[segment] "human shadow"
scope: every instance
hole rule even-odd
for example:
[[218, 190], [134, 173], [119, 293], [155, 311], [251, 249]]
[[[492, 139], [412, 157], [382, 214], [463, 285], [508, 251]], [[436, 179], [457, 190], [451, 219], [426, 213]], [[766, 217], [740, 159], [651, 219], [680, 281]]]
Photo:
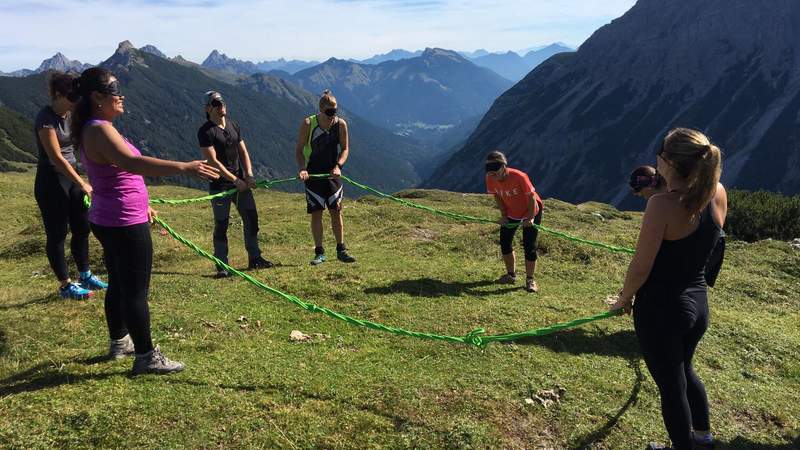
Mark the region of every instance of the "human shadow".
[[46, 295], [25, 301], [21, 303], [12, 304], [6, 305], [0, 305], [0, 311], [4, 310], [21, 309], [31, 305], [38, 304], [46, 304], [56, 302], [62, 300], [57, 293], [52, 293]]
[[599, 331], [588, 331], [583, 328], [575, 328], [543, 336], [522, 338], [514, 342], [519, 345], [539, 345], [558, 353], [568, 353], [573, 355], [592, 354], [602, 356], [609, 356], [622, 357], [632, 361], [641, 355], [635, 333], [631, 330], [623, 330], [610, 333]]
[[63, 369], [63, 368], [54, 367], [52, 363], [44, 363], [10, 376], [4, 379], [0, 380], [0, 398], [11, 395], [27, 392], [35, 392], [44, 389], [52, 388], [67, 384], [75, 384], [90, 380], [101, 380], [121, 375], [125, 375], [128, 371], [121, 371], [98, 373], [76, 374]]
[[800, 435], [798, 435], [793, 438], [788, 438], [792, 441], [784, 444], [766, 444], [755, 442], [749, 439], [739, 436], [728, 442], [722, 441], [717, 441], [715, 448], [718, 450], [795, 450], [800, 449]]
[[644, 379], [644, 375], [641, 368], [641, 364], [639, 359], [629, 359], [629, 366], [633, 369], [634, 375], [634, 379], [630, 394], [625, 402], [606, 422], [596, 429], [577, 439], [574, 444], [570, 444], [570, 448], [577, 449], [582, 449], [591, 448], [592, 444], [604, 440], [612, 431], [616, 426], [620, 419], [638, 400]]
[[468, 295], [471, 296], [483, 297], [493, 295], [498, 295], [522, 289], [522, 286], [510, 287], [506, 287], [489, 291], [477, 290], [478, 288], [495, 285], [498, 283], [493, 280], [484, 280], [472, 282], [449, 282], [428, 278], [418, 278], [420, 279], [402, 280], [396, 281], [386, 286], [368, 288], [364, 289], [364, 294], [373, 294], [384, 295], [396, 293], [404, 293], [412, 297], [438, 298], [437, 297]]

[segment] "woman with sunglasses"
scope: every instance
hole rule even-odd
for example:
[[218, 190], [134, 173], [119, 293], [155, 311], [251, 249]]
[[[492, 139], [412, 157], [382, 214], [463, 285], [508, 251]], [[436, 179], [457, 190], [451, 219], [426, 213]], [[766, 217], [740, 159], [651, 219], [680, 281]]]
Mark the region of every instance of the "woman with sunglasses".
[[[349, 254], [344, 242], [344, 230], [342, 210], [343, 187], [340, 178], [341, 170], [349, 155], [349, 135], [347, 122], [337, 115], [337, 102], [331, 91], [325, 90], [319, 100], [319, 113], [306, 117], [300, 127], [298, 139], [295, 149], [295, 157], [299, 168], [297, 177], [305, 183], [307, 206], [307, 212], [311, 217], [311, 228], [315, 246], [315, 255], [310, 265], [319, 265], [326, 261], [325, 251], [323, 245], [323, 211], [328, 209], [331, 219], [331, 226], [337, 245], [337, 260], [351, 264], [357, 260]], [[330, 178], [310, 179], [309, 174], [330, 174]]]
[[[659, 389], [663, 419], [674, 449], [689, 449], [712, 444], [707, 396], [704, 386], [693, 369], [692, 362], [696, 348], [709, 324], [705, 267], [720, 236], [727, 212], [727, 196], [724, 188], [719, 182], [721, 170], [721, 152], [705, 135], [695, 130], [679, 128], [669, 132], [658, 155], [658, 171], [666, 180], [667, 192], [650, 197], [643, 219], [637, 248], [626, 275], [624, 285], [617, 301], [611, 308], [633, 313], [635, 330], [648, 369]], [[650, 449], [666, 448], [651, 443]]]
[[[62, 298], [85, 299], [93, 296], [93, 291], [104, 289], [108, 286], [91, 272], [89, 266], [89, 239], [90, 229], [87, 209], [83, 200], [85, 193], [91, 196], [92, 188], [76, 171], [77, 162], [70, 133], [70, 122], [75, 99], [72, 92], [73, 75], [54, 71], [48, 81], [51, 102], [37, 114], [35, 122], [35, 138], [38, 149], [38, 161], [34, 189], [35, 197], [41, 213], [46, 236], [46, 253], [51, 267], [60, 283], [59, 294]], [[72, 256], [79, 272], [79, 284], [70, 279], [64, 248], [68, 228], [72, 235], [70, 245]]]
[[519, 225], [522, 224], [523, 243], [525, 258], [526, 280], [526, 291], [531, 292], [538, 292], [538, 285], [534, 278], [537, 256], [537, 242], [538, 230], [534, 225], [541, 224], [543, 207], [543, 203], [527, 175], [522, 171], [508, 167], [505, 155], [497, 150], [488, 154], [485, 164], [487, 192], [494, 195], [497, 206], [501, 213], [500, 222], [500, 239], [501, 251], [506, 268], [506, 273], [499, 278], [498, 282], [506, 284], [516, 284], [515, 255], [512, 244], [514, 235]]
[[110, 357], [119, 358], [135, 354], [132, 375], [147, 373], [168, 373], [183, 370], [183, 364], [166, 358], [158, 347], [154, 347], [151, 338], [148, 298], [153, 252], [149, 226], [157, 213], [149, 207], [148, 195], [143, 176], [191, 175], [212, 179], [219, 177], [217, 172], [202, 161], [178, 162], [142, 156], [139, 150], [116, 130], [112, 122], [124, 113], [124, 101], [119, 82], [113, 74], [105, 69], [96, 67], [85, 70], [73, 83], [73, 89], [81, 97], [74, 110], [71, 127], [73, 139], [81, 154], [82, 163], [94, 188], [89, 216], [92, 231], [102, 244], [109, 280], [105, 301], [105, 310], [110, 339]]

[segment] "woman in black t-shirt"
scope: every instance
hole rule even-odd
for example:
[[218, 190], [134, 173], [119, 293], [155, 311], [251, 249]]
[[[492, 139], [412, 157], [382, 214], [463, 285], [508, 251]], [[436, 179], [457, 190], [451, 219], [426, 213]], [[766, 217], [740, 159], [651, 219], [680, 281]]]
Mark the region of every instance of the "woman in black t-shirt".
[[[38, 149], [38, 160], [34, 194], [41, 212], [46, 235], [46, 252], [52, 269], [60, 282], [59, 294], [62, 298], [83, 299], [91, 297], [94, 290], [104, 289], [108, 286], [89, 270], [88, 249], [89, 226], [88, 210], [83, 201], [84, 193], [91, 196], [92, 188], [76, 171], [76, 159], [70, 133], [70, 118], [76, 97], [72, 95], [73, 75], [54, 71], [49, 80], [49, 91], [51, 102], [38, 113], [35, 123], [35, 137]], [[73, 282], [69, 275], [64, 249], [68, 229], [72, 231], [71, 252], [80, 274], [79, 282]]]

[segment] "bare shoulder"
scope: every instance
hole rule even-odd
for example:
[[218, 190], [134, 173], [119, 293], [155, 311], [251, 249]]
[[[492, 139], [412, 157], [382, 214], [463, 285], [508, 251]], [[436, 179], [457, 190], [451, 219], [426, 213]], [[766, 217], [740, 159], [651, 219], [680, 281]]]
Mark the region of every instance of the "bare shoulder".
[[664, 216], [671, 214], [676, 208], [680, 207], [680, 196], [676, 193], [671, 193], [661, 193], [652, 195], [647, 203], [646, 210], [646, 214]]
[[340, 117], [338, 118], [339, 124], [340, 126], [346, 129], [348, 125], [347, 124], [346, 120]]

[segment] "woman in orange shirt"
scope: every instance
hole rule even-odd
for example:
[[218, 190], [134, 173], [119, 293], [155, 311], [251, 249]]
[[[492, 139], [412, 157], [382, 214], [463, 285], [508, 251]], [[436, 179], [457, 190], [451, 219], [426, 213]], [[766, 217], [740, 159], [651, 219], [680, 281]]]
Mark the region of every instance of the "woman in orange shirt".
[[512, 284], [516, 283], [515, 258], [515, 253], [512, 246], [513, 237], [520, 223], [523, 228], [523, 245], [525, 253], [526, 283], [526, 290], [530, 292], [538, 292], [538, 286], [534, 278], [537, 255], [536, 243], [538, 231], [534, 224], [541, 225], [543, 203], [527, 175], [522, 171], [508, 167], [505, 155], [498, 151], [493, 151], [487, 156], [485, 165], [487, 192], [494, 195], [498, 208], [501, 213], [500, 245], [507, 273], [500, 277], [499, 283]]

